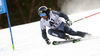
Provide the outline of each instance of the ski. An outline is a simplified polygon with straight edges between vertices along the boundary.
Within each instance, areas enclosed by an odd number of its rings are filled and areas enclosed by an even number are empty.
[[[52,41],[54,42],[51,44],[56,45],[67,43],[71,42],[74,43],[79,42],[81,38],[77,39],[72,39],[64,41]]]

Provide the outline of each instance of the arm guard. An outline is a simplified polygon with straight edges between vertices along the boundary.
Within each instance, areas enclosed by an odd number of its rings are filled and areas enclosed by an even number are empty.
[[[45,39],[49,39],[47,38],[46,29],[45,29],[43,30],[42,31],[42,37]]]

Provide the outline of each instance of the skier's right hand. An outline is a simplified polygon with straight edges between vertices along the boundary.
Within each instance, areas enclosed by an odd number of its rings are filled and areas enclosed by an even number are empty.
[[[48,45],[51,44],[50,40],[49,39],[45,39],[45,40]]]
[[[72,25],[72,21],[68,20],[68,22],[66,19],[65,21],[67,25],[67,26],[71,26]]]

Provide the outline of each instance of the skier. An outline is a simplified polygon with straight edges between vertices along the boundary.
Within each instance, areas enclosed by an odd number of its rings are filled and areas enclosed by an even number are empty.
[[[51,43],[48,37],[47,38],[46,30],[46,26],[50,27],[50,30],[49,28],[48,32],[50,35],[58,37],[62,39],[70,39],[68,35],[65,34],[67,33],[74,36],[79,36],[84,38],[85,36],[85,35],[89,34],[84,32],[78,31],[74,31],[68,26],[72,25],[72,23],[69,19],[67,15],[61,12],[56,11],[52,10],[51,9],[46,7],[47,6],[41,6],[40,8],[39,6],[38,13],[41,18],[40,23],[41,30],[42,32],[42,36],[44,40],[45,40],[48,45]],[[63,17],[64,18],[66,23],[63,22],[60,17]],[[66,26],[66,24],[67,24],[67,25]]]

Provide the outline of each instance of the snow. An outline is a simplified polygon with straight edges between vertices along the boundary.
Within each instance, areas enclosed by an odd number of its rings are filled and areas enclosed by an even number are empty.
[[[56,45],[56,46],[51,44],[49,45],[46,44],[41,35],[40,22],[38,21],[39,22],[35,22],[22,25],[12,27],[13,40],[14,40],[15,51],[13,51],[12,47],[10,34],[9,29],[9,28],[4,29],[0,30],[0,56],[100,56],[100,38],[90,39],[92,40],[87,40],[76,43],[72,44],[74,43],[68,43],[60,45]],[[72,23],[74,24],[70,27],[75,30],[87,32],[92,34],[96,36],[100,36],[99,33],[100,29],[99,31],[100,27],[99,26],[100,22],[98,21],[100,21],[99,17],[100,19],[100,14],[96,14],[98,15],[95,15],[91,17],[85,19],[75,23]],[[100,9],[95,9],[97,10],[93,10],[79,13],[70,15],[68,15],[71,20],[74,21],[78,19],[83,18],[90,15],[95,13],[100,12]],[[52,35],[47,34],[51,42],[55,40],[63,40],[56,37],[50,36]]]

